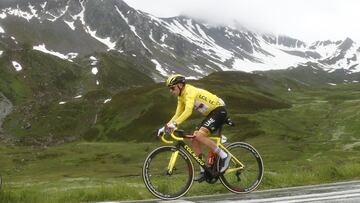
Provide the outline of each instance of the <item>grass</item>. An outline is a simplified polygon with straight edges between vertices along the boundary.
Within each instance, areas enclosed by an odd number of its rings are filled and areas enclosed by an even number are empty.
[[[167,119],[175,108],[175,101],[158,85],[126,91],[112,97],[112,102],[106,104],[98,116],[99,122],[89,128],[83,139],[74,142],[52,146],[22,146],[0,145],[0,172],[5,180],[0,195],[0,202],[77,202],[110,201],[155,198],[146,190],[141,177],[141,168],[147,154],[161,144],[151,136],[151,130],[162,121]],[[236,124],[235,128],[225,127],[224,134],[229,138],[229,142],[244,141],[254,146],[262,156],[265,169],[264,177],[259,189],[264,189],[324,183],[360,179],[360,153],[359,121],[360,93],[358,84],[321,88],[293,88],[290,92],[278,81],[264,81],[255,76],[251,80],[239,79],[250,86],[233,86],[236,95],[232,96],[223,83],[213,88],[210,83],[198,83],[205,88],[211,88],[221,96],[226,96],[230,99],[229,112]],[[51,114],[65,118],[72,118],[65,110],[69,111],[84,108],[84,117],[59,124],[54,119],[50,122],[58,131],[69,126],[68,133],[81,122],[81,118],[86,118],[86,112],[91,112],[91,104],[80,102],[70,102],[66,107],[48,107]],[[187,195],[205,195],[229,192],[218,182],[212,185],[195,183]],[[202,120],[200,116],[193,116],[182,127],[190,129]],[[99,97],[94,93],[84,96],[84,100],[94,97],[91,103]],[[265,90],[270,86],[276,87],[272,93]],[[254,83],[261,84],[256,88],[250,88]],[[237,106],[237,99],[245,100]],[[16,126],[16,121],[7,123]],[[88,143],[85,139],[93,141]]]
[[[130,200],[155,198],[146,190],[141,177],[141,168],[146,155],[161,143],[141,143],[127,142],[123,143],[103,142],[78,142],[41,149],[37,148],[1,146],[1,161],[0,166],[5,183],[0,193],[0,202],[84,202]],[[329,142],[323,142],[301,143],[293,141],[285,141],[280,138],[273,136],[263,139],[259,136],[245,140],[256,147],[263,157],[265,169],[264,177],[259,189],[263,189],[303,185],[358,179],[360,174],[360,158],[358,158],[359,149],[344,150],[342,145],[335,141]],[[187,195],[202,195],[224,193],[228,191],[218,182],[212,185],[204,183],[195,183]],[[195,165],[195,170],[199,169]]]

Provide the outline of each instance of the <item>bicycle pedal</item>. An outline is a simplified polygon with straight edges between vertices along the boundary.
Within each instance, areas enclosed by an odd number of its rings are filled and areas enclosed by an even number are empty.
[[[195,180],[199,183],[200,183],[206,180],[204,179],[206,178],[202,178],[197,180]]]

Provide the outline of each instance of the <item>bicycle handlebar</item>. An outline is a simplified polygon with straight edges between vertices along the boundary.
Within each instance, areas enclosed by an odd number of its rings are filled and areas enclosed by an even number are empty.
[[[178,130],[176,127],[171,133],[166,133],[166,132],[161,136],[161,140],[165,143],[169,144],[173,144],[174,143],[173,139],[174,140],[176,141],[180,141],[185,139],[181,137],[175,135],[174,132]],[[173,140],[172,140],[168,140],[165,138],[167,134],[171,134],[170,135]]]

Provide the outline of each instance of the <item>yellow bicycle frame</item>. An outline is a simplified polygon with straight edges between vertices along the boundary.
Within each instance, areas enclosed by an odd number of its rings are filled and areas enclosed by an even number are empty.
[[[231,162],[232,161],[235,165],[239,165],[239,167],[234,168],[230,168],[225,171],[225,174],[233,172],[244,169],[245,167],[245,165],[239,161],[236,157],[232,155],[230,151],[229,152],[223,144],[222,146],[221,139],[222,138],[212,136],[208,137],[213,140],[215,140],[216,144],[227,153],[232,156]],[[180,151],[176,151],[172,153],[168,166],[168,173],[171,174],[172,174],[174,168],[179,152]],[[174,140],[177,141],[182,141],[185,139],[184,138],[176,136],[173,132],[170,135],[173,140],[171,140],[167,140],[165,137],[165,133],[161,138],[161,139],[164,143],[168,144],[172,144],[174,143],[173,139]],[[191,155],[191,150],[186,149]],[[196,159],[196,157],[193,158]],[[199,162],[198,159],[197,162]]]

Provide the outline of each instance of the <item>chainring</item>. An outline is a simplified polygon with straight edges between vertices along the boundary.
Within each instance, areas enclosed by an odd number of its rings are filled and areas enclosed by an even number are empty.
[[[219,178],[217,177],[219,176],[214,176],[211,174],[217,174],[216,171],[216,167],[214,163],[214,166],[211,167],[211,173],[206,171],[205,172],[205,181],[210,184],[212,184],[216,183]]]

